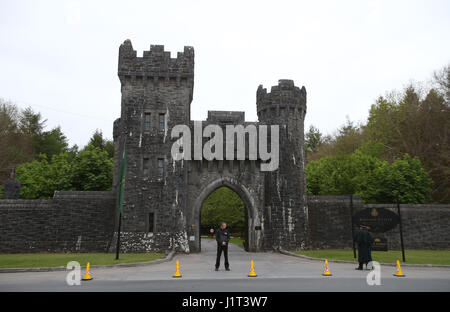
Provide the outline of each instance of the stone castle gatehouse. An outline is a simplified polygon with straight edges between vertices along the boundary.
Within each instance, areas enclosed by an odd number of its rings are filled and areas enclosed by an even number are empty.
[[[171,247],[188,252],[200,251],[200,214],[203,201],[217,188],[225,186],[239,194],[245,204],[247,228],[247,249],[252,252],[282,247],[288,249],[295,249],[305,245],[307,237],[307,206],[306,202],[304,144],[304,121],[306,110],[306,90],[295,86],[293,80],[282,80],[268,91],[259,85],[256,94],[256,103],[258,122],[246,122],[244,112],[224,111],[209,111],[207,120],[201,122],[202,128],[214,124],[223,128],[227,125],[254,125],[258,131],[261,125],[279,125],[279,168],[274,171],[260,171],[261,159],[250,159],[247,152],[244,160],[173,160],[170,149],[176,140],[171,138],[171,130],[175,125],[184,124],[193,129],[194,123],[190,115],[194,83],[194,49],[188,46],[174,58],[161,45],[152,45],[149,51],[145,51],[140,58],[127,39],[120,47],[118,70],[122,91],[121,116],[114,123],[115,161],[115,185],[117,181],[121,152],[126,144],[127,164],[122,235],[122,248],[126,251],[142,251]],[[203,144],[209,138],[203,138]]]

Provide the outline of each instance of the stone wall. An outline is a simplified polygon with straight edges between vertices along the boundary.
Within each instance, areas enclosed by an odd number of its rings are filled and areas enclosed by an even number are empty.
[[[115,245],[110,246],[111,242],[116,242],[114,233],[116,210],[114,192],[55,192],[54,198],[49,200],[14,200],[6,199],[0,200],[0,253],[33,252],[97,252],[114,251]],[[346,196],[308,196],[308,222],[309,238],[307,248],[352,248],[350,209],[350,198]],[[401,205],[401,209],[405,249],[450,249],[450,205]],[[187,242],[186,231],[173,235],[169,232],[145,233],[128,232],[124,230],[123,235],[122,252],[138,251],[165,251],[174,247],[178,250],[189,250],[189,247],[179,245]],[[389,249],[400,249],[399,226],[380,235],[387,238]],[[354,213],[363,208],[385,208],[397,212],[396,205],[390,204],[364,205],[359,197],[354,197],[353,202]]]
[[[352,236],[350,199],[349,196],[308,196],[308,208],[309,244],[311,248],[352,248]],[[362,200],[358,197],[353,197],[353,208],[355,212],[362,208]]]
[[[6,199],[0,200],[0,253],[35,252],[104,252],[108,250],[114,230],[115,220],[115,195],[111,192],[75,192],[57,191],[51,200],[14,200]]]
[[[344,248],[352,248],[350,196],[308,196],[308,219],[310,243],[310,248],[327,248],[331,249]],[[403,233],[405,248],[410,249],[450,249],[450,205],[418,205],[406,204],[400,206],[402,219]],[[388,249],[400,249],[400,239],[399,228],[398,224],[395,228],[385,233],[374,233],[374,234],[388,239]],[[359,197],[354,197],[353,202],[353,212],[366,208],[386,208],[397,213],[397,208],[395,204],[370,204],[364,205]]]
[[[402,221],[403,236],[404,244],[406,249],[450,249],[450,205],[410,205],[400,205],[400,210]],[[390,249],[401,249],[400,240],[399,225],[396,228],[380,235],[388,239],[388,245]],[[397,213],[397,206],[394,204],[378,204],[376,205],[364,205],[365,208],[386,208]]]

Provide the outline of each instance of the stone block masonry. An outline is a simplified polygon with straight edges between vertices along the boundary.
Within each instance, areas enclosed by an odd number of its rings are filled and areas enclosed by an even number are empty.
[[[424,204],[420,205],[412,204],[402,204],[400,207],[402,220],[402,224],[404,244],[406,249],[450,249],[450,205],[438,205]],[[393,229],[381,235],[388,239],[388,245],[390,249],[401,249],[400,242],[399,225]],[[397,208],[396,204],[367,204],[363,208],[385,208],[397,213]]]
[[[111,192],[75,192],[57,191],[51,200],[10,200],[6,199],[0,200],[0,253],[53,252],[104,252],[108,250],[114,230],[115,206],[115,195]]]
[[[321,248],[336,249],[341,249],[352,248],[350,202],[349,196],[308,196],[309,226],[309,233],[310,241],[309,248],[317,249]],[[402,221],[405,249],[450,249],[450,205],[431,205],[425,204],[421,205],[407,204],[400,205]],[[400,239],[399,228],[398,224],[395,228],[384,233],[373,233],[388,239],[388,249],[400,249]],[[363,204],[360,198],[354,196],[353,203],[353,209],[354,213],[362,209],[369,208],[385,208],[397,213],[397,206],[394,204]]]

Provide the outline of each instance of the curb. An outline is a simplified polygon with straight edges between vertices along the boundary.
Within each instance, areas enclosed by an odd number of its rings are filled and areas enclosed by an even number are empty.
[[[298,254],[294,253],[285,250],[279,249],[279,253],[290,256],[301,258],[308,260],[317,261],[324,261],[327,259],[323,258],[316,258]],[[434,268],[445,268],[450,269],[450,265],[443,265],[421,264],[408,264],[402,263],[401,266],[410,267]],[[332,260],[328,259],[328,262],[336,263],[357,264],[357,262],[356,261],[336,260]],[[380,263],[380,265],[395,267],[396,267],[396,264],[392,263]]]
[[[158,264],[170,261],[172,260],[175,254],[175,251],[170,251],[164,258],[146,262],[126,263],[117,264],[113,265],[91,265],[91,268],[113,268],[134,267],[145,266]],[[0,268],[0,273],[12,273],[33,272],[46,272],[63,271],[67,270],[65,266],[61,266],[57,267],[37,268]],[[81,268],[85,268],[85,266],[81,266]]]

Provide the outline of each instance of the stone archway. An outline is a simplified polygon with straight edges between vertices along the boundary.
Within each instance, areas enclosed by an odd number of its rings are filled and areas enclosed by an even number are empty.
[[[257,208],[257,202],[244,184],[241,183],[236,179],[232,177],[221,177],[207,184],[203,187],[191,206],[191,215],[195,224],[195,228],[193,233],[196,239],[194,243],[190,241],[190,247],[191,251],[201,252],[200,233],[200,225],[201,209],[204,202],[208,197],[212,193],[220,187],[228,187],[240,196],[244,203],[246,212],[247,240],[248,251],[257,251],[261,250],[261,238],[260,229],[261,225],[259,223],[260,218],[258,209]]]

